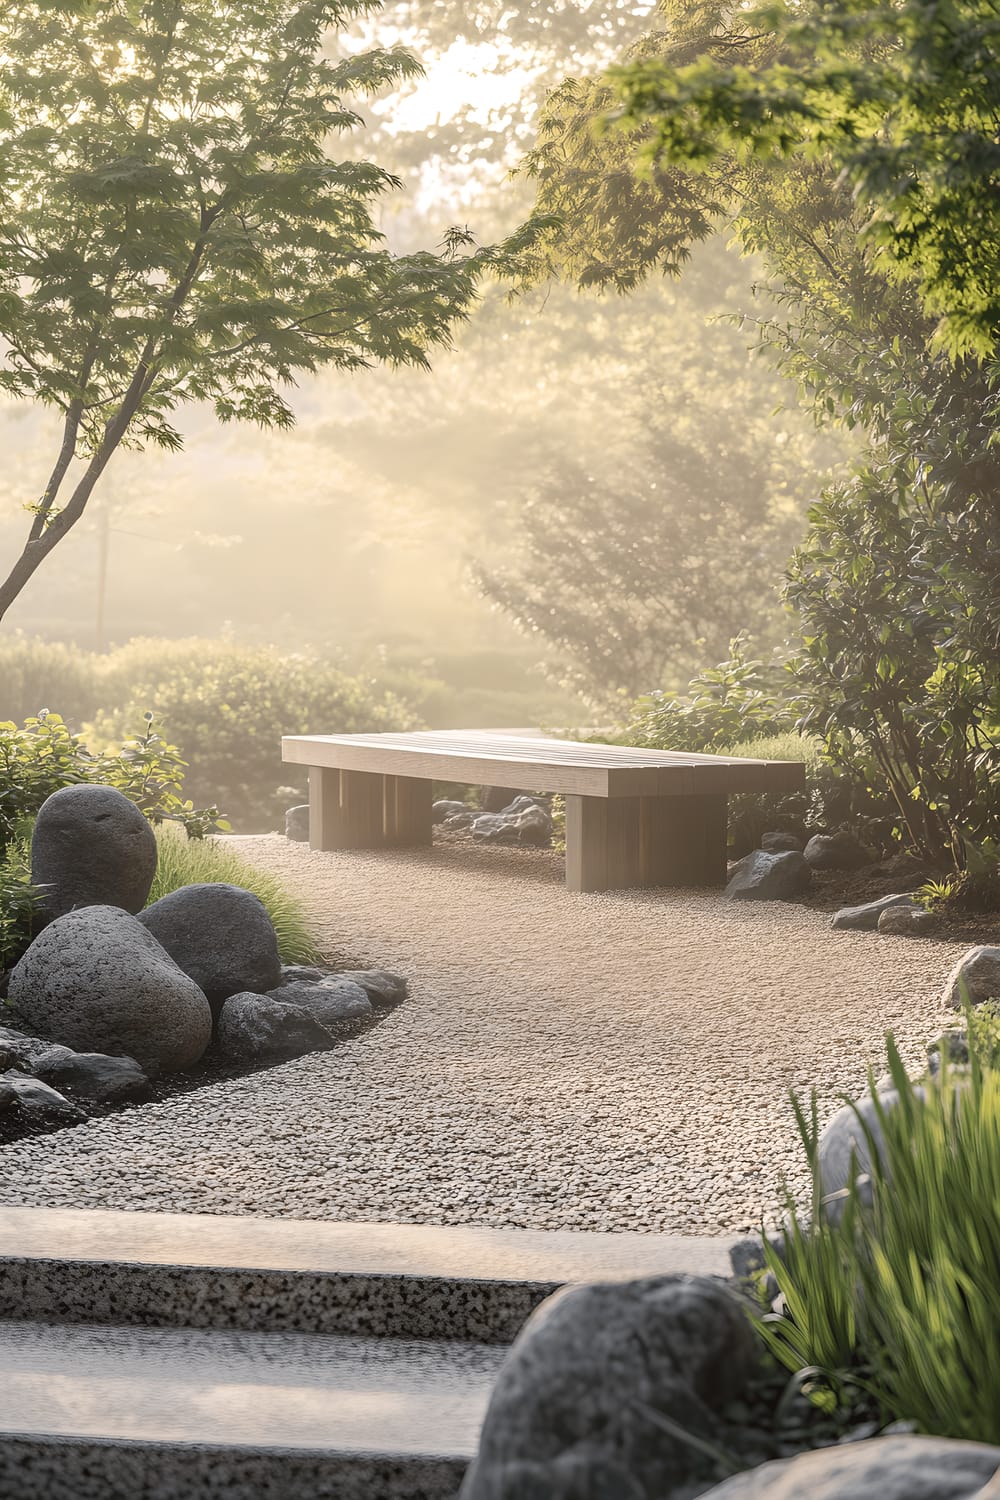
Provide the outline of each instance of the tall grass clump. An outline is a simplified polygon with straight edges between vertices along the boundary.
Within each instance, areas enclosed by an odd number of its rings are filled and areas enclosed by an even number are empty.
[[[181,829],[160,826],[156,831],[158,847],[158,867],[149,899],[149,904],[178,889],[191,884],[223,882],[247,889],[257,896],[267,911],[277,934],[279,950],[283,963],[316,963],[321,957],[301,903],[286,890],[279,879],[242,860],[232,848],[214,839],[189,839]]]
[[[810,1118],[796,1102],[800,1132],[814,1174],[813,1216],[807,1225],[792,1208],[783,1251],[767,1246],[767,1263],[781,1293],[781,1309],[758,1317],[759,1331],[777,1359],[811,1386],[821,1404],[843,1400],[845,1390],[862,1390],[884,1421],[904,1420],[923,1433],[994,1443],[1000,1442],[1000,1073],[982,1066],[973,1048],[969,1071],[950,1071],[944,1058],[939,1082],[918,1087],[908,1077],[890,1037],[889,1067],[900,1102],[889,1108],[874,1095],[875,1120],[883,1144],[877,1150],[874,1130],[857,1116],[871,1156],[872,1201],[868,1204],[857,1184],[850,1188],[841,1219],[833,1223],[820,1204],[815,1103]]]

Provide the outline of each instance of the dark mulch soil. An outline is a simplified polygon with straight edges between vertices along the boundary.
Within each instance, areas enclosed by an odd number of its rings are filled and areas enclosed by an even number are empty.
[[[852,872],[814,871],[810,890],[799,898],[802,904],[831,914],[843,907],[860,905],[900,891],[915,889],[920,880],[907,882],[876,865]],[[978,913],[944,909],[939,912],[937,924],[928,935],[941,940],[991,945],[1000,943],[1000,912]]]

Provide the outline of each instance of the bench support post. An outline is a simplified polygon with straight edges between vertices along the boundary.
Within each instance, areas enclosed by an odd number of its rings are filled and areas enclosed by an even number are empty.
[[[425,779],[386,775],[384,779],[384,818],[385,840],[390,845],[398,847],[429,846],[433,842],[432,819],[433,783]]]
[[[634,887],[643,884],[640,861],[640,798],[613,799],[573,795],[566,795],[566,885],[570,891],[587,892]]]
[[[725,884],[727,868],[727,797],[724,793],[643,798],[641,815],[643,884],[649,886],[716,886]]]
[[[570,891],[587,892],[625,888],[718,885],[726,881],[727,797],[723,794],[652,797],[606,798],[566,795],[566,885]]]
[[[313,849],[324,850],[377,848],[384,844],[383,797],[383,777],[375,773],[312,767],[310,771],[310,844]]]

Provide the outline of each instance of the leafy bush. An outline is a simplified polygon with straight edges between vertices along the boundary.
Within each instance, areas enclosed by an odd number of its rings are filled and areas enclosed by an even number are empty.
[[[767,831],[780,830],[801,835],[814,828],[824,828],[842,821],[845,783],[823,759],[819,743],[811,737],[803,737],[791,731],[716,747],[715,753],[740,758],[763,759],[804,763],[806,767],[806,786],[800,793],[751,793],[731,794],[728,803],[729,842],[732,855],[737,858],[759,846],[762,835]]]
[[[59,710],[66,722],[78,729],[82,723],[96,712],[101,700],[100,671],[101,658],[65,644],[30,639],[17,635],[0,640],[0,720],[21,723],[51,707]]]
[[[214,840],[191,840],[178,828],[164,827],[157,830],[158,868],[149,899],[150,903],[184,886],[197,883],[225,882],[251,890],[267,909],[276,931],[282,960],[287,963],[313,963],[320,957],[301,903],[286,891],[279,879],[242,860],[231,846]]]
[[[1000,672],[995,623],[998,592],[996,507],[985,463],[996,466],[992,435],[984,422],[982,466],[973,451],[960,460],[966,471],[944,486],[928,482],[923,455],[863,470],[849,486],[827,491],[810,513],[810,531],[791,564],[786,595],[800,615],[804,646],[794,669],[803,695],[804,726],[824,739],[828,753],[849,775],[888,792],[900,838],[931,861],[947,856],[957,871],[969,867],[970,853],[1000,841]],[[978,493],[959,502],[958,495],[970,482]]]
[[[796,1102],[800,1130],[813,1172],[815,1202],[808,1226],[792,1207],[783,1257],[769,1246],[767,1263],[783,1297],[783,1310],[758,1317],[759,1331],[776,1358],[811,1387],[814,1398],[824,1403],[865,1399],[876,1404],[881,1419],[910,1421],[922,1432],[994,1443],[1000,1441],[1000,1176],[1000,1071],[983,1067],[973,1047],[970,1070],[958,1079],[943,1060],[940,1082],[920,1092],[909,1079],[890,1038],[889,1065],[900,1103],[888,1111],[876,1096],[875,1111],[884,1142],[880,1157],[863,1119],[858,1118],[872,1153],[873,1204],[866,1207],[856,1186],[850,1188],[843,1217],[835,1224],[820,1209],[815,1098],[810,1119]]]
[[[30,881],[30,851],[27,839],[19,837],[11,840],[0,856],[0,973],[12,966],[31,942],[33,922],[40,905],[40,898]]]
[[[0,855],[18,834],[22,834],[48,796],[67,786],[87,782],[113,786],[134,802],[153,823],[172,818],[198,837],[210,829],[225,827],[215,806],[198,811],[182,794],[185,765],[176,748],[162,740],[153,728],[152,716],[147,714],[142,737],[122,743],[117,751],[93,755],[56,712],[29,718],[21,729],[13,723],[0,723]]]
[[[373,681],[350,677],[340,669],[310,655],[286,656],[271,648],[247,648],[228,642],[188,640],[175,642],[137,641],[111,655],[104,670],[104,700],[108,705],[86,728],[85,735],[91,746],[112,743],[146,711],[152,711],[181,748],[189,764],[185,785],[196,802],[222,804],[234,825],[248,832],[275,828],[284,807],[305,797],[306,777],[302,768],[282,766],[280,744],[283,735],[377,731],[412,727],[413,717],[403,702],[380,690]]]
[[[686,693],[676,698],[658,691],[639,698],[633,706],[631,718],[623,734],[624,743],[673,751],[716,752],[721,746],[766,736],[783,735],[793,730],[796,722],[795,683],[782,661],[765,662],[747,657],[748,637],[743,632],[730,643],[730,658],[692,678]]]

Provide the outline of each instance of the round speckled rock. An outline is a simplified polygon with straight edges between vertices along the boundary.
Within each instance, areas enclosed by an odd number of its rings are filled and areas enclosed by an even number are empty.
[[[265,993],[281,984],[282,972],[276,935],[268,913],[258,897],[241,887],[222,882],[193,884],[174,891],[144,910],[139,919],[182,969],[204,991],[214,1008],[228,997],[241,992]]]
[[[140,910],[148,898],[157,867],[157,848],[154,834],[146,818],[128,798],[114,788],[83,784],[64,788],[51,795],[42,805],[35,822],[31,850],[31,882],[43,888],[42,906],[48,921],[74,909],[98,905],[117,906],[133,914]]]
[[[218,1045],[225,1058],[242,1063],[261,1063],[288,1060],[333,1046],[333,1037],[317,1018],[299,1006],[265,995],[248,992],[230,996],[222,1006],[218,1023]]]
[[[633,1480],[637,1494],[664,1497],[697,1480],[711,1478],[716,1467],[696,1445],[700,1437],[707,1445],[716,1435],[714,1413],[742,1391],[756,1358],[755,1338],[744,1306],[723,1283],[687,1275],[568,1287],[543,1303],[524,1326],[501,1370],[483,1425],[479,1451],[460,1492],[461,1500],[514,1500],[524,1492],[510,1485],[509,1467],[514,1460],[537,1466],[537,1492],[561,1500],[618,1495],[618,1489],[576,1488],[581,1475],[619,1465]],[[649,1410],[669,1413],[678,1436],[639,1419]],[[559,1474],[560,1460],[572,1468]],[[573,1488],[564,1486],[572,1473]]]
[[[202,990],[182,972],[148,930],[138,920],[121,909],[107,905],[84,908],[59,917],[42,931],[13,970],[9,996],[15,1020],[33,1034],[81,1051],[134,1058],[146,1072],[173,1072],[193,1065],[201,1057],[211,1037],[212,1013]]]

